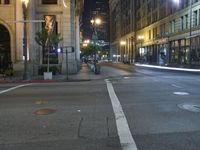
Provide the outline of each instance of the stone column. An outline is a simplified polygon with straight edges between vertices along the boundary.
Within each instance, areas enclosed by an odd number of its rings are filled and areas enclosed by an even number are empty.
[[[66,3],[66,8],[63,4],[62,7],[63,11],[62,20],[62,25],[61,23],[62,29],[63,40],[63,44],[64,48],[66,46],[73,46],[71,45],[72,41],[71,36],[72,36],[71,29],[72,28],[71,25],[71,1],[69,0]],[[62,66],[62,73],[66,74],[64,73],[68,72],[66,70],[66,53],[63,53]]]
[[[17,50],[16,57],[16,61],[23,61],[23,23],[18,23],[17,21],[16,26],[16,52]],[[23,19],[22,4],[23,3],[19,0],[17,0],[16,3],[16,21],[24,20]]]
[[[80,61],[80,27],[79,16],[76,16],[76,50],[75,48],[76,52],[75,50],[76,55],[76,59],[79,63]]]

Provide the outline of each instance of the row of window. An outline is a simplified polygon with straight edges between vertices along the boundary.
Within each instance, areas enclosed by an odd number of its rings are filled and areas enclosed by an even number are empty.
[[[10,4],[10,0],[0,0],[0,4],[6,4],[4,5]]]
[[[190,5],[189,0],[181,0],[179,4],[176,4],[171,1],[157,0],[145,0],[145,3],[143,3],[139,6],[141,7],[136,7],[137,11],[136,17],[137,21],[137,29],[140,29],[145,27],[168,16],[176,12],[189,6]],[[200,0],[192,0],[192,4],[199,2]],[[160,3],[160,5],[156,5],[158,4],[159,1]],[[154,7],[155,4],[155,9]]]
[[[192,27],[196,27],[200,25],[200,9],[198,10],[196,10],[192,12],[192,14],[191,18],[190,18],[188,14],[184,14],[186,15],[180,17],[180,18],[172,20],[170,23],[170,32],[172,33],[185,30],[186,29],[190,28],[190,26]],[[191,19],[191,23],[190,22]]]
[[[182,16],[179,18],[173,20],[168,23],[170,24],[163,23],[165,24],[160,25],[159,29],[160,33],[158,33],[158,27],[153,28],[153,32],[150,30],[149,29],[148,35],[148,39],[153,39],[158,38],[161,36],[166,36],[164,37],[168,36],[167,34],[171,33],[175,33],[180,32],[186,30],[190,28],[190,24],[192,29],[193,28],[200,26],[200,9],[198,10],[193,11],[193,13],[191,17],[192,17],[191,20],[191,25],[190,22],[190,18],[188,14],[186,14]],[[159,34],[159,37],[158,36]]]

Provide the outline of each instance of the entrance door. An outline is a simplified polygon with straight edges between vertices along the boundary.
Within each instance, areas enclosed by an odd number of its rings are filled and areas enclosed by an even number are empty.
[[[11,57],[10,42],[10,36],[9,32],[5,26],[1,24],[0,25],[0,73],[1,73],[8,68],[10,68],[12,63],[11,62]]]

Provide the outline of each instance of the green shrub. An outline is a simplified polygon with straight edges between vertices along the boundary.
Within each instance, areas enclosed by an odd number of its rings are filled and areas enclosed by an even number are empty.
[[[11,68],[9,68],[7,69],[2,73],[6,76],[11,77],[14,75],[14,70]]]

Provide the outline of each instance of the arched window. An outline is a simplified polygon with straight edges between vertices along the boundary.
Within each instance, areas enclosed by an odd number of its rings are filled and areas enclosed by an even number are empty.
[[[10,0],[0,0],[0,4],[5,4],[6,5],[10,4]]]
[[[0,36],[1,34],[0,43],[0,73],[7,69],[8,68],[10,68],[12,64],[11,59],[10,43],[10,35],[8,30],[4,25],[0,24]]]
[[[10,4],[10,0],[4,0],[4,4]]]

